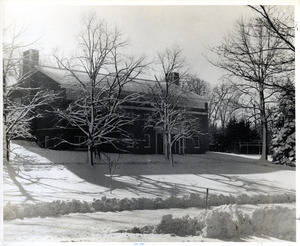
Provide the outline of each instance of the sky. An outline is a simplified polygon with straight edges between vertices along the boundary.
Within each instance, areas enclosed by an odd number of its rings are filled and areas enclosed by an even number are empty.
[[[197,5],[123,5],[115,5],[111,6],[105,5],[52,4],[44,4],[25,2],[26,3],[11,4],[5,4],[3,10],[3,17],[4,25],[14,22],[21,24],[27,28],[26,35],[26,39],[30,41],[38,39],[33,48],[39,49],[41,59],[48,60],[56,48],[67,56],[76,50],[76,41],[75,37],[82,28],[80,21],[84,14],[93,12],[100,18],[106,21],[111,27],[116,26],[122,31],[124,38],[128,38],[130,45],[126,52],[137,57],[145,55],[149,61],[153,60],[157,57],[157,53],[162,51],[166,48],[175,45],[179,46],[183,51],[182,55],[186,59],[190,73],[194,74],[212,84],[219,83],[224,72],[210,64],[204,56],[211,58],[214,56],[208,49],[221,44],[224,37],[233,30],[235,21],[242,17],[246,19],[256,14],[251,9],[246,6],[237,5],[233,6],[227,6],[213,5],[209,6]],[[144,75],[149,79],[154,79],[149,75]]]

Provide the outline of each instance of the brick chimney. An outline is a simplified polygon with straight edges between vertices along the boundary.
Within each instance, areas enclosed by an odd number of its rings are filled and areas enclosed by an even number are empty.
[[[171,72],[169,75],[169,80],[170,82],[175,84],[178,85],[180,84],[179,77],[179,73],[177,72]]]
[[[24,52],[23,53],[23,60],[22,73],[23,77],[25,75],[29,75],[39,63],[39,51],[34,49],[31,49]]]

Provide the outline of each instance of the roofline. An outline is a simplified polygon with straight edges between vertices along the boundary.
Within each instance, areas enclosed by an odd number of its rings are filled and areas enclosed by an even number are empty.
[[[37,65],[36,67],[37,71],[42,72],[44,71],[40,71],[39,68],[46,68],[59,70],[64,71],[68,71],[67,69],[55,67],[41,65]],[[131,78],[133,83],[135,80],[138,83],[142,81],[147,82],[156,83],[159,81],[155,80],[146,79],[136,78]],[[210,101],[202,96],[201,96],[192,91],[188,91],[188,92],[193,94],[199,98],[200,98],[204,101],[206,102]],[[86,73],[86,71],[81,70],[77,70],[69,69],[72,71],[82,73]],[[108,76],[112,76],[111,74],[107,74],[99,73],[99,75]],[[49,77],[46,73],[45,75]]]
[[[44,68],[42,67],[53,69],[60,70],[64,71],[62,70],[69,71],[66,69],[62,68],[54,67],[43,65],[40,65],[36,66],[36,69],[39,70],[39,68]],[[156,80],[146,79],[138,78],[134,78],[134,80],[146,81],[151,82],[157,82]],[[82,73],[86,73],[86,71],[73,69],[70,69],[70,71],[72,71]],[[113,76],[109,74],[98,73],[99,75],[108,76]]]

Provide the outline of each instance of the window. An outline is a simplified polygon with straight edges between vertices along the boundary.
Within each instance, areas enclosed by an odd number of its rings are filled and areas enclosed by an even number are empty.
[[[151,140],[150,142],[151,139],[150,134],[144,134],[144,141],[145,145],[144,143],[144,148],[150,148],[151,146]]]
[[[200,139],[197,135],[196,137],[193,137],[194,148],[200,148]]]
[[[128,140],[127,147],[131,149],[135,148],[134,147],[134,134],[130,133],[128,133],[128,137],[130,137],[126,140]]]
[[[76,149],[81,150],[86,149],[86,145],[83,144],[82,143],[86,141],[87,139],[87,137],[85,136],[74,136],[74,142],[77,144],[81,144],[81,145],[76,146]]]

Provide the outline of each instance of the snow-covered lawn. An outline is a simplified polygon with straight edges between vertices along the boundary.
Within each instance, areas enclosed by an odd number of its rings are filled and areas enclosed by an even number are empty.
[[[267,195],[286,194],[295,194],[296,190],[295,183],[295,168],[273,165],[262,164],[255,158],[248,158],[244,156],[229,155],[217,153],[208,153],[204,155],[175,155],[175,167],[170,166],[161,155],[140,155],[122,154],[119,161],[120,165],[114,177],[112,195],[110,191],[110,179],[107,166],[103,164],[98,164],[92,167],[87,165],[87,157],[85,152],[61,151],[42,149],[32,143],[20,141],[12,144],[13,153],[11,163],[3,165],[4,183],[4,205],[9,202],[19,204],[28,203],[51,202],[55,200],[69,200],[76,199],[89,202],[103,197],[112,198],[153,198],[157,197],[167,198],[173,195],[180,197],[195,193],[205,195],[207,187],[210,194],[237,195],[245,194],[250,195],[262,194]],[[20,219],[5,222],[4,233],[5,241],[69,241],[73,240],[80,241],[202,241],[202,237],[189,237],[179,239],[170,235],[142,235],[123,233],[112,234],[109,232],[150,224],[156,213],[158,219],[153,219],[153,223],[159,221],[164,214],[174,214],[178,217],[185,214],[196,215],[199,209],[188,208],[190,209],[173,209],[145,211],[100,212],[88,214],[70,214],[55,218],[30,218]],[[252,236],[241,240],[252,241],[274,240],[269,236],[265,239],[261,237]],[[17,236],[12,233],[17,230],[21,232]],[[204,241],[216,241],[211,238]],[[295,203],[288,206],[295,207]],[[127,221],[131,221],[127,228]],[[111,229],[108,224],[112,225]]]
[[[85,163],[86,153],[82,152],[49,150],[23,143],[23,146],[15,144],[11,146],[18,155],[13,156],[13,162],[9,165],[4,165],[4,203],[10,202],[17,203],[75,199],[89,201],[101,198],[102,196],[119,198],[144,197],[168,197],[176,192],[178,196],[193,193],[205,193],[208,187],[210,194],[262,194],[295,193],[295,170],[291,168],[285,168],[274,165],[265,166],[259,164],[256,160],[227,155],[212,153],[201,155],[175,155],[175,167],[170,166],[161,155],[133,155],[127,154],[121,155],[119,168],[116,172],[113,183],[113,191],[110,195],[110,180],[107,166],[103,164],[91,167]]]
[[[210,152],[213,153],[227,155],[235,156],[240,157],[251,159],[256,159],[256,160],[260,159],[261,155],[255,154],[238,154],[232,153],[216,152]],[[271,159],[271,155],[268,155],[268,160],[271,161],[272,157]]]

